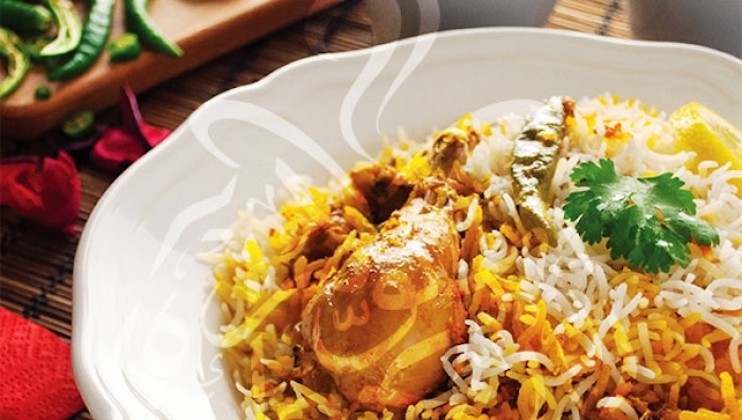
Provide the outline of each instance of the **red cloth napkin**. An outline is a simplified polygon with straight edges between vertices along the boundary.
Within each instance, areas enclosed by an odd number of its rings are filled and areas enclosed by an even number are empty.
[[[72,370],[70,346],[50,331],[25,319],[18,315],[0,307],[0,419],[65,419],[84,408],[84,403],[75,384]]]

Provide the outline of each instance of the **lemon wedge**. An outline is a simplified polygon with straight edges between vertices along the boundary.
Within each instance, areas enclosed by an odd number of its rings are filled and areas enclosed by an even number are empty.
[[[675,131],[676,137],[675,143],[676,151],[693,151],[697,155],[692,159],[685,165],[692,171],[696,171],[700,162],[708,160],[717,161],[721,166],[731,162],[731,170],[742,170],[742,132],[712,110],[697,102],[690,102],[674,111],[670,118],[670,122]],[[737,188],[737,195],[742,197],[742,179],[737,178],[731,181]]]

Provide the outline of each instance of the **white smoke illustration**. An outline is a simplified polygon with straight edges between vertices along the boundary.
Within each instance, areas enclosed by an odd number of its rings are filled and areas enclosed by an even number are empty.
[[[193,114],[182,129],[182,135],[196,142],[203,151],[202,164],[215,167],[212,195],[199,198],[172,215],[148,275],[153,283],[164,276],[176,279],[186,288],[200,283],[201,306],[192,308],[194,315],[185,319],[174,314],[182,290],[174,290],[158,314],[145,318],[135,311],[125,329],[146,328],[148,332],[139,354],[128,356],[149,361],[146,365],[148,372],[123,372],[124,380],[132,395],[154,412],[166,417],[175,413],[166,413],[138,396],[149,387],[147,378],[155,377],[166,382],[178,378],[180,368],[189,363],[197,363],[197,381],[210,402],[215,418],[236,414],[236,402],[232,405],[224,403],[224,394],[230,387],[229,375],[224,369],[221,350],[219,299],[214,292],[207,266],[196,269],[189,256],[195,261],[198,254],[209,250],[231,233],[229,227],[233,219],[223,216],[236,208],[263,216],[276,215],[280,197],[300,195],[296,180],[321,182],[342,178],[353,162],[372,159],[379,149],[388,107],[401,96],[409,79],[425,61],[439,38],[435,33],[422,37],[376,47],[355,56],[318,56],[279,72],[252,86],[240,88],[216,98]],[[332,82],[333,73],[324,78],[304,77],[321,65],[330,70],[332,64],[354,71],[353,75],[341,74],[346,91],[332,103],[321,105],[331,107],[336,117],[322,123],[340,133],[341,138],[328,143],[324,133],[305,129],[302,123],[315,114],[325,117],[333,112],[315,110],[308,105],[298,117],[291,105],[312,103],[299,93],[281,98],[288,107],[265,100],[265,92],[279,86],[294,86],[297,92],[313,92],[305,84]],[[487,118],[499,117],[508,111],[521,112],[530,102],[494,104],[480,113]],[[440,17],[436,9],[419,15],[418,31],[427,32],[437,29]],[[201,337],[194,341],[189,334],[197,318]],[[121,330],[119,336],[126,341],[131,332]],[[177,350],[164,345],[166,341],[176,346]],[[369,131],[380,134],[369,138]],[[421,11],[423,0],[417,0]]]

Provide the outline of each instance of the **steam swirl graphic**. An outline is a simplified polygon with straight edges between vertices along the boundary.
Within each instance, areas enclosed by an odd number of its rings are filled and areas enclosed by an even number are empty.
[[[193,326],[171,313],[181,291],[173,290],[168,301],[151,320],[136,314],[127,324],[131,330],[148,322],[147,342],[138,358],[162,361],[165,342],[174,341],[183,347],[170,355],[176,358],[159,367],[148,365],[166,380],[177,377],[179,363],[198,361],[198,382],[210,399],[215,412],[229,412],[233,407],[218,407],[227,379],[219,346],[221,342],[219,300],[207,275],[208,270],[196,271],[184,259],[204,251],[234,232],[226,218],[222,226],[203,226],[204,222],[240,203],[247,213],[276,217],[278,205],[283,196],[296,197],[312,179],[307,174],[333,179],[344,179],[350,163],[363,159],[371,160],[377,151],[366,149],[382,136],[370,140],[359,133],[368,133],[370,128],[381,134],[391,106],[404,92],[409,79],[426,60],[439,38],[436,34],[374,48],[363,54],[364,62],[353,66],[354,75],[344,94],[333,99],[338,102],[321,105],[333,107],[337,119],[324,122],[342,137],[329,148],[322,132],[306,130],[305,123],[315,111],[308,105],[303,116],[283,113],[281,105],[272,106],[250,98],[283,83],[283,91],[292,92],[284,86],[293,85],[299,93],[303,83],[331,83],[326,80],[304,80],[290,66],[256,84],[226,94],[194,113],[181,129],[190,132],[204,154],[199,160],[218,166],[222,186],[211,195],[192,202],[173,215],[165,231],[148,276],[154,282],[162,276],[178,279],[186,288],[200,282],[204,297],[196,310],[202,340],[196,342],[186,333]],[[438,28],[440,12],[434,8],[433,13],[419,14],[418,32],[429,32]],[[132,395],[144,404],[144,400],[138,397],[146,383],[141,375],[124,372],[124,380]],[[318,56],[300,65],[307,67],[322,61],[334,61],[342,68],[343,62],[334,56]],[[492,110],[501,113],[512,105],[507,103],[490,107],[483,113],[489,117]],[[302,104],[311,104],[310,97],[283,98],[287,103],[295,99]],[[193,236],[200,238],[198,249],[194,249]],[[286,153],[301,155],[301,159],[285,157]],[[166,416],[170,415],[153,406],[152,410]],[[122,339],[131,333],[122,330]],[[421,11],[423,0],[417,0]]]

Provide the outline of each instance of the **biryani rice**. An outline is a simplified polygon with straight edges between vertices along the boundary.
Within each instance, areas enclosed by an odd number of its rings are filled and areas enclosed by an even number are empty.
[[[468,312],[468,342],[450,348],[440,362],[450,379],[446,390],[408,407],[403,418],[580,418],[587,412],[611,418],[639,419],[661,400],[662,411],[653,414],[684,419],[740,419],[742,411],[742,369],[739,351],[742,341],[742,198],[731,181],[742,178],[742,173],[708,160],[694,172],[684,167],[692,152],[674,152],[672,130],[666,115],[635,100],[606,95],[579,100],[567,124],[567,135],[549,193],[554,200],[548,211],[558,229],[557,246],[549,247],[537,232],[524,229],[514,201],[509,168],[514,140],[525,120],[523,116],[511,116],[491,125],[463,118],[458,125],[477,130],[483,137],[462,169],[465,175],[483,188],[479,197],[460,197],[454,206],[456,227],[462,238],[458,280]],[[344,178],[322,188],[304,185],[290,188],[294,196],[271,217],[257,220],[249,210],[240,214],[223,247],[204,258],[214,266],[215,290],[222,303],[224,356],[237,389],[243,395],[242,410],[247,418],[393,418],[393,412],[372,413],[355,410],[337,391],[319,392],[289,378],[295,362],[296,334],[274,328],[274,317],[301,297],[316,279],[330,276],[351,251],[372,240],[377,229],[349,205],[342,214],[355,229],[329,257],[311,262],[300,253],[307,240],[302,228],[330,219],[329,203],[341,196],[349,181]],[[712,223],[720,237],[720,244],[710,249],[691,244],[691,262],[684,268],[674,264],[669,272],[650,275],[611,259],[604,243],[586,244],[562,210],[567,195],[576,189],[568,176],[580,163],[606,157],[612,159],[619,174],[644,177],[670,171],[694,193],[698,216]],[[429,164],[419,152],[430,146],[430,140],[418,143],[406,140],[384,150],[380,159],[415,181],[430,171]],[[499,228],[487,231],[481,222],[485,216],[499,222]]]

